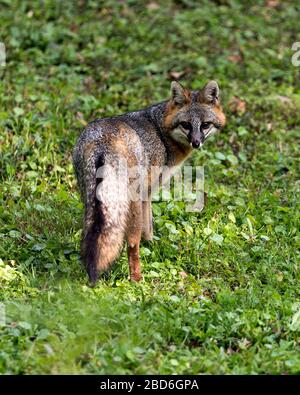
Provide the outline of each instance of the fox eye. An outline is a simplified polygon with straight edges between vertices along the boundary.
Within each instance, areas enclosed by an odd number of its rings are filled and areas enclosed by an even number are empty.
[[[192,128],[191,124],[188,122],[182,121],[184,122],[180,122],[180,124],[183,128],[187,130],[191,130]]]
[[[201,126],[201,127],[203,130],[207,130],[211,125],[211,123],[209,122],[203,122]]]

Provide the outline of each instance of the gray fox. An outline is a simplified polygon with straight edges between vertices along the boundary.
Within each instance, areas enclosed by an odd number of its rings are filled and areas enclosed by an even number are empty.
[[[128,184],[126,177],[115,178],[113,171],[120,160],[125,160],[128,166],[142,166],[146,171],[143,176],[151,185],[158,182],[150,171],[151,167],[167,166],[172,169],[180,165],[191,153],[194,148],[199,148],[209,136],[224,126],[226,119],[220,104],[218,84],[214,81],[209,81],[202,90],[190,91],[174,80],[171,84],[171,98],[167,100],[144,109],[109,118],[98,119],[88,124],[80,136],[73,152],[73,161],[76,175],[85,209],[84,214],[84,225],[81,246],[81,255],[92,286],[96,283],[99,273],[106,271],[119,256],[126,237],[128,245],[128,258],[131,281],[138,281],[142,279],[140,266],[139,251],[141,238],[151,240],[153,231],[152,226],[151,191],[147,189],[148,199],[130,199],[127,194]],[[97,177],[97,170],[108,166],[111,170],[103,171],[101,177]],[[157,179],[162,175],[156,175]]]

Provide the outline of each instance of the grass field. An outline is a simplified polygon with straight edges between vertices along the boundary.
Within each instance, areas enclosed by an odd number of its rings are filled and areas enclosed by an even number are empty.
[[[0,0],[0,41],[6,45],[6,67],[0,67],[0,303],[0,312],[7,314],[0,324],[0,373],[5,374],[51,374],[66,373],[111,374],[181,373],[190,374],[300,374],[299,221],[300,68],[292,65],[292,43],[300,40],[299,23],[299,1],[152,1],[16,1]],[[219,81],[228,122],[222,134],[211,139],[202,150],[195,152],[190,162],[205,166],[206,206],[201,214],[187,213],[183,202],[170,201],[154,203],[155,239],[142,245],[143,281],[137,285],[128,281],[127,257],[124,252],[109,274],[103,277],[94,289],[88,287],[86,274],[80,263],[79,254],[82,220],[82,207],[77,190],[71,160],[72,149],[83,126],[94,118],[114,115],[155,103],[168,97],[170,80],[180,76],[183,84],[196,90],[210,79]]]

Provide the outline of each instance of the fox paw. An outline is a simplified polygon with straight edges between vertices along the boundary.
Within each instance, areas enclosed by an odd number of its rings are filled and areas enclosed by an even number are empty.
[[[131,275],[130,276],[130,280],[134,282],[138,282],[142,280],[143,277],[142,276],[140,273],[136,273]]]

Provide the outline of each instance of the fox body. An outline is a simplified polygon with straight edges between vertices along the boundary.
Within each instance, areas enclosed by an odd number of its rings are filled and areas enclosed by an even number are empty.
[[[139,254],[140,241],[142,237],[151,241],[152,233],[151,188],[147,189],[148,199],[130,199],[127,192],[130,181],[125,177],[116,178],[114,170],[121,161],[125,161],[127,166],[144,170],[139,173],[152,185],[157,184],[161,174],[152,173],[150,169],[164,166],[175,169],[189,156],[194,148],[199,148],[210,135],[224,126],[225,116],[220,105],[218,84],[212,80],[200,91],[189,91],[173,80],[171,87],[171,99],[143,109],[114,117],[96,120],[88,124],[80,136],[74,150],[73,157],[75,171],[85,209],[84,216],[84,226],[81,247],[81,255],[89,276],[90,282],[94,285],[100,273],[106,271],[119,255],[125,239],[127,238],[130,279],[138,282],[141,278]],[[96,176],[99,168],[104,169],[100,177]]]

